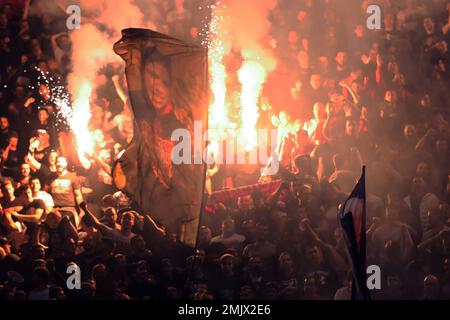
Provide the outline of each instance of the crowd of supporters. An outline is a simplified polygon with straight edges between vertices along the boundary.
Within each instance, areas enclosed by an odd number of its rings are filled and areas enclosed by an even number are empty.
[[[449,70],[450,1],[350,1],[343,7],[342,1],[280,0],[270,16],[271,28],[267,40],[278,60],[276,71],[269,75],[263,94],[273,109],[261,112],[259,121],[269,123],[272,115],[284,109],[293,120],[299,120],[303,128],[287,139],[279,173],[274,179],[282,179],[281,187],[272,194],[258,192],[222,203],[215,203],[212,209],[202,213],[196,252],[178,241],[177,230],[164,229],[143,212],[124,194],[113,187],[111,175],[112,162],[133,136],[133,118],[128,104],[121,65],[110,65],[97,76],[89,126],[94,134],[95,148],[92,157],[75,162],[66,143],[69,128],[59,119],[52,86],[38,81],[42,74],[65,82],[70,71],[72,46],[66,28],[64,10],[59,17],[43,11],[29,11],[30,1],[0,1],[0,155],[1,159],[0,228],[0,299],[295,299],[350,299],[352,280],[351,270],[337,216],[338,207],[347,197],[359,176],[362,163],[367,166],[367,264],[379,265],[381,272],[381,289],[370,291],[373,299],[450,299],[450,179]],[[166,32],[194,42],[199,41],[198,1],[153,1],[163,19],[155,22]],[[220,166],[209,173],[213,190],[259,182],[259,171],[249,175],[231,167]],[[382,6],[382,25],[380,30],[367,30],[365,9],[372,2]],[[67,268],[74,264],[81,270],[81,290],[67,287]]]

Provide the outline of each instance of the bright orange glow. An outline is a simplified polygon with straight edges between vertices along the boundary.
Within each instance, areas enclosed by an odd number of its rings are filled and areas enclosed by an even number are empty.
[[[73,104],[73,110],[72,117],[70,121],[70,125],[73,132],[76,138],[77,148],[77,152],[80,160],[88,155],[92,155],[93,152],[94,142],[91,132],[89,130],[88,124],[91,117],[90,106],[90,100],[92,89],[92,84],[88,81],[83,81],[76,92],[76,95]]]
[[[257,127],[256,127],[259,116],[258,102],[260,94],[265,78],[265,71],[259,62],[251,61],[245,61],[242,65],[238,72],[238,76],[241,86],[241,97],[240,101],[241,107],[241,128],[242,128],[245,141],[245,148],[247,152],[258,146],[257,145],[258,140],[257,133]]]

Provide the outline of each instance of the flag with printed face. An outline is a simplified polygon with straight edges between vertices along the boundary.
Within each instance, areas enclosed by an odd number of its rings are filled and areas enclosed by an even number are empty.
[[[199,47],[193,46],[163,34],[148,29],[123,29],[121,39],[114,44],[114,50],[126,63],[126,74],[130,103],[134,117],[134,138],[116,162],[113,169],[113,178],[115,186],[131,197],[140,207],[144,213],[149,215],[162,225],[176,231],[184,230],[181,241],[191,245],[195,243],[198,220],[201,207],[204,183],[205,169],[203,162],[194,161],[194,153],[198,155],[198,150],[204,150],[203,134],[207,127],[207,50]],[[175,145],[182,142],[190,147],[182,150],[189,161],[180,163],[173,159]],[[186,142],[182,138],[172,139],[175,130],[187,133],[189,138]],[[194,124],[198,120],[202,125],[196,135],[200,135],[201,142],[194,138]]]
[[[366,284],[366,205],[365,170],[365,166],[363,166],[361,176],[350,195],[341,207],[339,211],[339,220],[344,236],[345,241],[351,262],[353,274],[352,299],[359,300],[367,300],[371,298]]]

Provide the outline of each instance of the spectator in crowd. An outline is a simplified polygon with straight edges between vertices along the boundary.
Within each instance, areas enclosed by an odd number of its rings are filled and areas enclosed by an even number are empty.
[[[83,198],[81,192],[81,187],[78,178],[76,174],[67,170],[68,163],[66,157],[59,156],[56,161],[56,177],[50,183],[50,193],[54,201],[55,208],[62,213],[70,216],[75,226],[79,226],[80,220],[78,211],[78,207],[81,202],[83,202]]]
[[[223,245],[227,248],[232,248],[237,249],[245,240],[245,236],[235,233],[235,222],[233,219],[229,218],[222,222],[222,233],[219,235],[211,239],[211,243],[218,243]]]
[[[38,200],[42,200],[45,206],[45,212],[47,213],[51,212],[55,205],[52,196],[48,193],[46,191],[42,190],[42,185],[38,177],[34,177],[30,179],[30,186],[32,193],[32,195],[33,199]]]

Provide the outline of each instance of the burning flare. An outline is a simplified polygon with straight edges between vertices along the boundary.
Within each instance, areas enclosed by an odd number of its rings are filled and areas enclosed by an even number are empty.
[[[258,101],[265,78],[266,74],[264,69],[259,63],[252,61],[245,61],[238,72],[238,77],[241,84],[241,117],[242,121],[241,125],[245,141],[245,150],[249,151],[256,147],[258,142],[257,135],[257,127],[256,127],[259,115]]]
[[[84,159],[86,155],[92,155],[94,146],[94,142],[88,126],[89,121],[91,117],[90,106],[90,100],[92,89],[92,85],[88,80],[82,82],[78,88],[73,104],[73,110],[72,117],[70,120],[70,126],[76,138],[78,156],[80,160]]]

